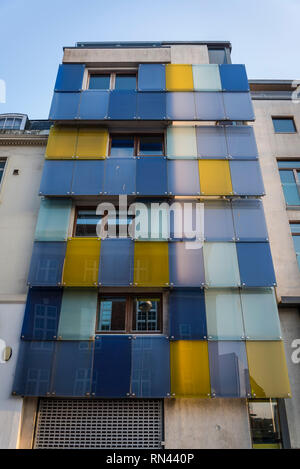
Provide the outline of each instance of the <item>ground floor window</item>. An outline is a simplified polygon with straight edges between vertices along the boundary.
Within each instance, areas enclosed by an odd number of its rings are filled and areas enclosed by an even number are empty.
[[[279,415],[278,402],[276,399],[267,399],[265,400],[249,400],[248,402],[250,423],[252,439],[252,444],[254,449],[278,449],[282,448],[282,440]]]

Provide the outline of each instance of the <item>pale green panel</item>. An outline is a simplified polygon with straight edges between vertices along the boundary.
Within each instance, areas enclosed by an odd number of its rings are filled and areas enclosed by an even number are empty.
[[[215,287],[234,287],[240,285],[240,277],[235,243],[218,243],[208,242],[204,244],[204,253],[205,275],[205,282],[208,286]]]
[[[182,127],[172,126],[167,129],[167,157],[171,159],[177,159],[175,158],[184,159],[197,159],[197,153],[196,132],[195,127],[188,127],[190,126]]]
[[[58,331],[58,338],[65,340],[88,340],[93,338],[95,333],[95,326],[97,310],[97,293],[96,289],[64,289]]]
[[[220,75],[219,70],[219,66],[212,64],[208,65],[192,65],[193,72],[194,88],[195,91],[221,91],[222,89]]]
[[[166,203],[158,203],[155,202],[151,203],[135,203],[136,210],[135,225],[135,239],[142,241],[166,241],[169,237],[169,205]]]
[[[67,199],[41,199],[41,203],[36,227],[35,236],[35,241],[63,241],[67,239],[72,202]]]

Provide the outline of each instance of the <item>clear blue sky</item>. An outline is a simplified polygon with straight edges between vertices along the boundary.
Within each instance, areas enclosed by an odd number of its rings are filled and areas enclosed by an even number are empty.
[[[299,34],[300,0],[98,0],[0,0],[0,79],[5,79],[7,91],[6,104],[0,104],[0,113],[9,112],[27,113],[30,118],[47,118],[58,65],[62,61],[63,46],[74,46],[76,41],[96,41],[225,40],[231,41],[233,46],[232,57],[233,63],[246,63],[249,79],[300,79]]]

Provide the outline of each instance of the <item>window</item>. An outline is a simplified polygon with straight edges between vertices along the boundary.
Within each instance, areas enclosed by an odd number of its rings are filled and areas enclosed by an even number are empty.
[[[296,222],[290,224],[292,236],[294,244],[294,248],[296,253],[297,260],[299,268],[300,270],[300,222]]]
[[[228,54],[230,57],[230,54],[229,49],[224,48],[216,49],[210,49],[209,47],[208,51],[209,57],[209,63],[212,64],[226,64],[230,63],[230,60],[228,60]]]
[[[22,119],[20,118],[1,118],[0,121],[0,129],[9,130],[7,129],[16,130],[20,130],[22,122]]]
[[[120,158],[124,157],[125,158],[133,156],[164,156],[164,136],[160,134],[154,134],[152,135],[142,135],[138,136],[130,135],[111,135],[110,148],[109,155],[112,157]]]
[[[113,89],[120,90],[136,90],[137,86],[137,77],[136,73],[117,73],[114,72],[110,73],[91,73],[89,77],[88,89],[105,90]]]
[[[77,207],[75,222],[74,237],[100,237],[97,233],[97,224],[101,223],[101,219],[107,215],[107,219],[103,229],[108,232],[108,237],[118,237],[123,235],[123,229],[121,233],[120,227],[125,224],[127,228],[126,229],[128,234],[129,225],[133,223],[134,215],[128,215],[127,212],[121,217],[122,213],[117,206],[116,209],[116,214],[110,213],[107,211],[105,211],[104,215],[96,215],[96,207]],[[100,234],[100,225],[98,231]]]
[[[288,206],[296,206],[300,205],[300,161],[294,160],[285,160],[283,161],[278,161],[278,164],[281,181],[285,198],[286,204]]]
[[[1,181],[4,173],[6,161],[6,159],[0,159],[0,184],[1,186]]]
[[[151,296],[137,296],[124,294],[124,296],[100,296],[98,318],[96,328],[96,333],[155,333],[162,332],[162,323],[161,298],[159,295]]]
[[[296,127],[293,118],[278,118],[272,117],[275,133],[296,133]]]
[[[252,439],[253,448],[258,449],[279,449],[282,447],[282,443],[280,426],[278,406],[277,400],[273,399],[267,400],[249,400],[248,405]]]

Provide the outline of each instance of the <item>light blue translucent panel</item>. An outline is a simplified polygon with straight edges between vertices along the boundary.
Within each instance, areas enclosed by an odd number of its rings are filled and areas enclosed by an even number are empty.
[[[166,83],[165,76],[165,64],[140,64],[138,72],[138,89],[141,91],[161,91],[165,90]]]
[[[52,102],[49,115],[49,120],[72,120],[77,118],[79,110],[79,105],[81,94],[80,92],[74,93],[55,92],[53,96]]]
[[[75,162],[73,181],[72,184],[72,194],[79,195],[97,195],[103,192],[104,174],[105,160],[97,160],[79,161],[79,160]]]
[[[163,398],[170,395],[170,347],[169,340],[165,337],[153,337],[137,336],[132,342],[132,364],[131,387],[132,395],[143,398]]]
[[[13,394],[25,396],[46,396],[51,390],[51,373],[55,342],[45,341],[36,341],[32,342],[28,341],[21,341],[13,386]]]
[[[106,119],[108,114],[109,91],[101,90],[86,90],[81,93],[80,107],[79,110],[79,118],[85,120]]]
[[[251,98],[251,96],[249,92],[242,93],[238,92],[224,92],[223,95],[226,119],[232,120],[253,121],[255,118]]]
[[[114,120],[132,120],[136,118],[137,102],[137,95],[136,91],[130,90],[114,90],[110,92],[110,95],[108,113],[108,118]]]
[[[210,64],[208,65],[205,64],[201,65],[192,65],[194,86],[194,91],[221,91],[222,87],[221,88],[221,83],[219,69],[218,65]]]
[[[240,398],[251,397],[250,381],[247,356],[245,342],[227,341],[218,341],[214,342],[210,341],[208,345],[210,372],[211,392],[213,397],[228,398]]]
[[[155,92],[147,93],[141,92],[137,94],[137,118],[145,120],[162,120],[166,119],[166,93],[160,92]]]
[[[62,91],[66,92],[75,91],[80,91],[82,88],[83,77],[85,68],[85,64],[60,64],[59,67],[55,85],[55,91]]]
[[[281,340],[281,330],[275,294],[272,288],[265,289],[261,288],[259,289],[245,289],[241,290],[241,297],[245,331],[247,340]]]
[[[187,161],[189,160],[168,160],[167,164],[168,174],[168,193],[173,195],[192,196],[196,195],[200,195],[200,184],[199,177],[198,162],[195,160]]]
[[[234,232],[232,212],[231,206],[230,202],[226,201],[207,201],[204,205],[204,235],[206,241],[232,241],[235,237]]]
[[[72,203],[70,199],[55,199],[41,199],[41,203],[35,233],[35,240],[40,241],[62,241],[66,240],[68,235],[69,221]]]
[[[230,170],[231,174],[232,186],[234,193],[240,195],[264,195],[265,191],[260,168],[260,165],[258,161],[240,161],[234,160],[229,162],[230,164]]]
[[[157,156],[151,157],[137,158],[136,177],[136,188],[137,194],[144,195],[163,195],[167,194],[167,161],[165,157],[161,157]]]
[[[205,308],[204,291],[200,289],[178,289],[176,290],[172,289],[169,296],[170,336],[176,340],[202,340],[207,338],[207,329]]]
[[[268,237],[266,224],[262,202],[259,200],[250,199],[246,200],[232,200],[234,226],[237,240],[244,241],[266,241]]]
[[[236,248],[235,243],[222,243],[224,242],[217,243],[209,242],[204,244],[204,254],[205,276],[205,282],[208,286],[215,287],[232,287],[240,285],[239,267],[238,264]]]
[[[199,126],[196,128],[197,144],[197,151],[198,157],[209,158],[226,158],[228,155],[228,153],[225,135],[225,130],[223,126]]]
[[[197,159],[197,149],[196,132],[195,127],[191,127],[187,126],[183,127],[172,126],[167,128],[167,157],[171,159],[177,158],[182,159],[186,158],[189,159]]]
[[[137,201],[135,212],[135,239],[142,241],[167,241],[169,237],[169,204],[162,200],[158,202],[155,200],[152,202],[141,200],[141,205]]]
[[[69,289],[65,288],[63,292],[61,311],[58,330],[58,338],[65,340],[89,340],[94,338],[97,309],[97,293],[96,289],[77,289],[71,288]]]
[[[55,358],[53,366],[52,388],[51,393],[59,397],[83,397],[90,394],[91,390],[91,381],[93,354],[93,342],[83,341],[75,340],[77,341],[57,341],[55,348]]]
[[[229,155],[233,158],[241,158],[254,159],[258,157],[258,151],[255,138],[253,127],[247,126],[226,126],[225,129]]]
[[[35,242],[34,244],[28,278],[28,284],[34,286],[55,286],[60,285],[62,277],[62,271],[66,249],[66,242]]]
[[[240,294],[238,289],[226,289],[209,288],[205,292],[207,327],[208,338],[215,340],[243,340],[245,335],[244,330]]]
[[[249,91],[249,86],[248,79],[245,67],[245,65],[237,64],[227,64],[225,65],[220,65],[219,67],[222,86],[223,91],[233,91],[238,92]]]
[[[114,158],[112,159],[106,159],[105,164],[104,193],[110,195],[134,194],[136,190],[136,160],[131,158]]]
[[[199,120],[209,121],[220,120],[225,120],[225,113],[223,99],[223,92],[195,92],[196,114],[196,119]]]
[[[69,195],[71,192],[72,178],[73,180],[74,161],[54,161],[50,160],[44,162],[44,166],[40,188],[40,195]]]
[[[167,109],[166,115],[167,119],[171,120],[175,120],[184,121],[184,120],[191,121],[195,120],[196,115],[195,114],[195,98],[193,92],[168,92],[166,95],[166,111]]]
[[[101,243],[99,277],[99,283],[103,286],[130,286],[133,282],[134,247],[134,242],[129,239],[104,239]]]
[[[179,287],[199,287],[203,285],[205,280],[204,275],[203,250],[203,244],[196,241],[192,241],[190,242],[177,242],[169,243],[169,272],[171,285]]]
[[[237,243],[236,245],[239,265],[241,282],[242,285],[250,287],[257,287],[272,286],[276,285],[276,281],[272,258],[269,243],[265,242],[250,243],[245,242],[243,243]]]

